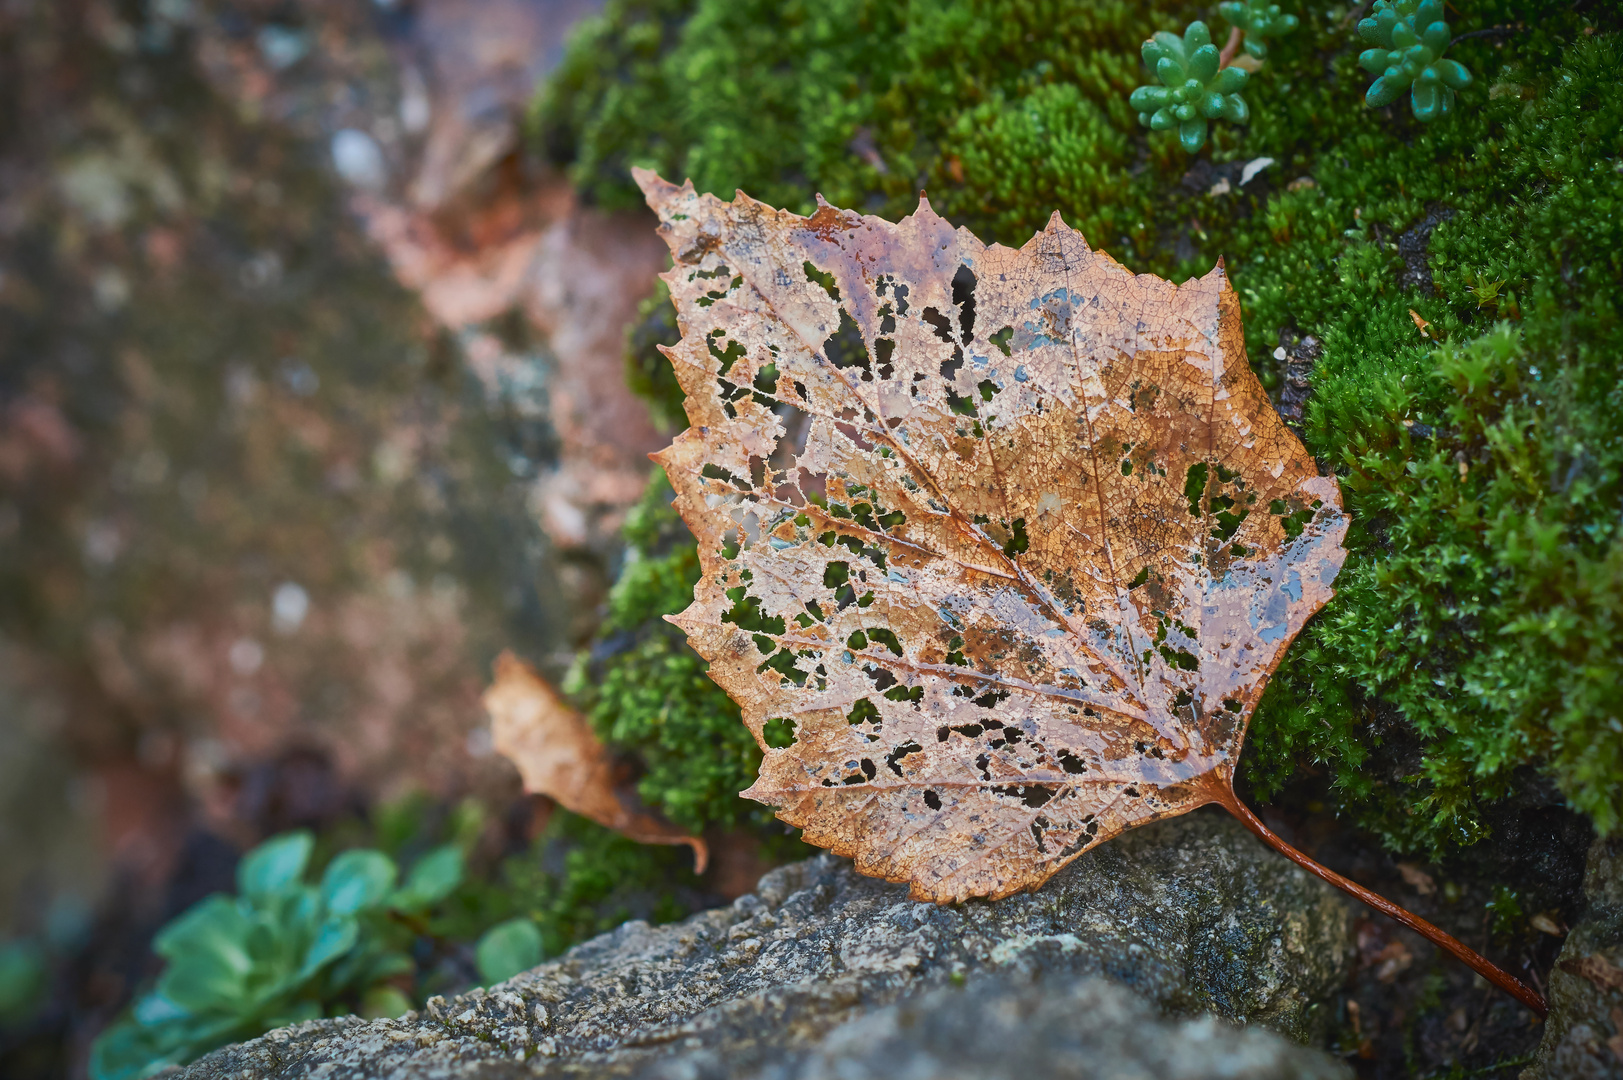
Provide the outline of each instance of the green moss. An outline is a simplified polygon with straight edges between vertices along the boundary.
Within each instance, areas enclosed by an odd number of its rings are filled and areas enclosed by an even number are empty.
[[[607,743],[635,752],[645,770],[638,787],[643,799],[682,827],[698,831],[712,826],[767,825],[771,812],[738,798],[738,793],[754,781],[761,754],[730,698],[707,677],[707,664],[688,646],[682,633],[662,619],[689,606],[700,571],[694,544],[669,503],[674,496],[662,473],[657,473],[641,503],[632,512],[624,529],[628,545],[625,564],[611,593],[608,616],[591,653],[582,657],[565,686],[584,705],[595,729]]]
[[[1208,271],[1221,254],[1242,301],[1248,350],[1266,386],[1282,385],[1275,347],[1308,333],[1323,343],[1302,431],[1310,449],[1340,476],[1354,522],[1337,597],[1289,652],[1254,721],[1245,772],[1264,799],[1313,762],[1328,771],[1343,809],[1399,847],[1443,850],[1484,836],[1483,807],[1511,790],[1521,767],[1542,767],[1601,829],[1615,830],[1623,808],[1623,724],[1618,718],[1623,566],[1619,295],[1623,272],[1623,96],[1616,84],[1619,13],[1511,0],[1473,4],[1455,18],[1454,33],[1521,27],[1456,41],[1450,52],[1478,76],[1451,115],[1421,126],[1406,107],[1364,108],[1358,42],[1342,6],[1304,3],[1296,32],[1275,40],[1247,90],[1250,125],[1214,127],[1202,157],[1188,159],[1171,132],[1143,133],[1125,98],[1145,77],[1138,46],[1201,12],[1165,4],[943,1],[898,6],[843,0],[820,6],[752,0],[696,0],[687,11],[612,3],[580,40],[537,112],[538,127],[599,202],[632,204],[625,164],[643,163],[727,196],[734,189],[805,211],[819,190],[833,203],[900,217],[925,185],[937,210],[989,239],[1020,244],[1056,210],[1129,268],[1177,279]],[[615,699],[629,708],[594,712],[602,729],[694,778],[717,773],[692,800],[670,798],[688,782],[649,786],[689,822],[726,812],[723,774],[746,779],[751,764],[723,735],[737,713],[692,667],[670,666],[681,644],[647,619],[685,605],[683,539],[660,555],[629,563],[602,646],[629,634]],[[674,416],[674,388],[651,369],[645,382]],[[1273,159],[1242,187],[1239,162]]]

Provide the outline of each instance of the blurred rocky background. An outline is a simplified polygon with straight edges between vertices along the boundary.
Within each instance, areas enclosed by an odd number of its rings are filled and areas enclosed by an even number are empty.
[[[3,0],[0,4],[0,935],[13,998],[0,1006],[28,1019],[0,1044],[0,1074],[81,1075],[89,1042],[152,972],[151,932],[205,894],[227,888],[240,850],[289,827],[334,831],[405,799],[458,811],[490,859],[523,847],[542,825],[546,807],[523,799],[513,769],[493,754],[479,695],[497,651],[512,646],[557,675],[590,633],[617,559],[617,526],[648,480],[646,454],[665,440],[623,384],[624,326],[662,266],[663,248],[642,217],[592,212],[521,146],[526,104],[590,0]]]

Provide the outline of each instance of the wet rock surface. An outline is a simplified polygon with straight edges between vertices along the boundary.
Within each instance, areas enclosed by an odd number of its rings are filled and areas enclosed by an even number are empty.
[[[1113,1052],[1107,1042],[1133,1033],[1147,1055],[1175,1031],[1198,1032],[1215,1050],[1252,1064],[1222,1076],[1318,1075],[1288,1063],[1310,1060],[1328,1076],[1332,1061],[1257,1031],[1236,1034],[1208,1019],[1173,1027],[1152,1014],[1182,1017],[1206,1013],[1316,1042],[1329,1022],[1328,1005],[1351,963],[1351,917],[1338,894],[1259,845],[1238,824],[1211,810],[1135,830],[1080,858],[1035,894],[945,907],[907,901],[905,887],[860,877],[846,861],[824,856],[767,874],[754,895],[667,927],[631,922],[507,983],[447,1000],[432,998],[424,1011],[390,1021],[334,1020],[285,1029],[205,1057],[184,1074],[191,1080],[398,1076],[822,1076],[848,1057],[853,1023],[869,1025],[896,1059],[935,1052],[915,1041],[922,1023],[947,1025],[966,999],[947,995],[959,985],[996,1005],[998,1031],[960,1023],[964,1036],[1019,1042],[1036,1057]],[[1102,1015],[1120,1015],[1127,1035],[1092,1033],[1060,1022],[1069,1005],[1031,1009],[1020,1004],[1050,997],[1097,1001]],[[1164,1075],[1213,1076],[1167,1060],[1153,1069],[1147,1056],[1144,1068]],[[1100,976],[1144,1001],[1083,981]]]
[[[1623,840],[1599,838],[1591,846],[1585,870],[1584,893],[1588,909],[1569,934],[1549,978],[1548,999],[1550,1010],[1542,1041],[1531,1066],[1521,1074],[1522,1080],[1555,1080],[1559,1078],[1623,1078]]]

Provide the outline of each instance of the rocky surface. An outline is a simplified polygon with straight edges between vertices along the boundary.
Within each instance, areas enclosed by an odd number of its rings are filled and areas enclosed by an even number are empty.
[[[1040,980],[1005,974],[970,981],[964,989],[942,988],[886,1007],[836,1028],[804,1059],[763,1069],[760,1080],[889,1080],[927,1076],[936,1080],[1029,1080],[1034,1077],[1100,1080],[1188,1080],[1245,1077],[1302,1080],[1347,1076],[1349,1071],[1333,1059],[1260,1030],[1235,1028],[1211,1016],[1169,1021],[1160,1017],[1144,1001],[1118,985],[1092,976]],[[654,1077],[689,1077],[703,1072],[683,1059],[649,1070]]]
[[[992,1055],[1004,1043],[1020,1043],[1034,1065],[1087,1050],[1109,1055],[1132,1042],[1147,1075],[1214,1076],[1219,1059],[1251,1063],[1220,1075],[1270,1076],[1309,1053],[1261,1032],[1235,1033],[1211,1018],[1173,1027],[1152,1017],[1210,1014],[1311,1041],[1323,1035],[1330,997],[1348,975],[1352,919],[1338,894],[1256,843],[1238,824],[1214,811],[1202,811],[1131,832],[1079,858],[1035,894],[945,907],[907,901],[905,888],[857,876],[846,861],[824,856],[775,871],[735,904],[659,928],[633,921],[499,987],[473,992],[391,1021],[334,1020],[285,1029],[208,1056],[187,1070],[187,1080],[390,1077],[832,1075],[862,1039],[877,1039],[896,1062],[942,1052],[914,1035],[937,1024]],[[1208,1042],[1213,1051],[1184,1059],[1166,1045],[1174,1031]],[[1147,1000],[1146,1005],[1096,983],[1075,979],[1099,975]],[[949,1019],[973,1008],[979,994],[987,1007],[976,1025]],[[1097,1024],[1066,1027],[1061,1015],[1090,1016],[1097,1009]],[[965,1069],[974,1057],[952,1053]]]
[[[1549,978],[1548,999],[1550,1010],[1542,1041],[1532,1066],[1522,1073],[1522,1080],[1623,1078],[1623,838],[1597,838],[1591,847],[1585,870],[1584,892],[1588,909],[1569,934]]]

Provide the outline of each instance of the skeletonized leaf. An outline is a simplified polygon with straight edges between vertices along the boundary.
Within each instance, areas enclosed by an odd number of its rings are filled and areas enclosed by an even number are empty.
[[[913,897],[944,902],[1034,888],[1082,851],[1129,827],[1188,811],[1229,791],[1250,713],[1290,640],[1331,595],[1346,527],[1338,490],[1279,419],[1246,362],[1238,302],[1221,268],[1181,286],[1126,270],[1055,217],[1021,250],[986,245],[933,214],[927,202],[898,224],[823,205],[808,219],[739,196],[731,204],[637,171],[676,262],[666,277],[684,335],[671,356],[692,426],[660,455],[704,566],[693,605],[676,618],[766,752],[758,781],[744,794],[773,806],[811,842],[854,858],[861,872],[912,883]]]
[[[518,768],[526,791],[547,795],[564,807],[643,844],[689,844],[695,854],[695,873],[703,873],[709,857],[704,840],[691,836],[649,811],[632,790],[616,785],[614,762],[583,716],[570,706],[540,674],[509,652],[503,652],[495,662],[495,681],[482,698],[491,717],[494,748]]]

